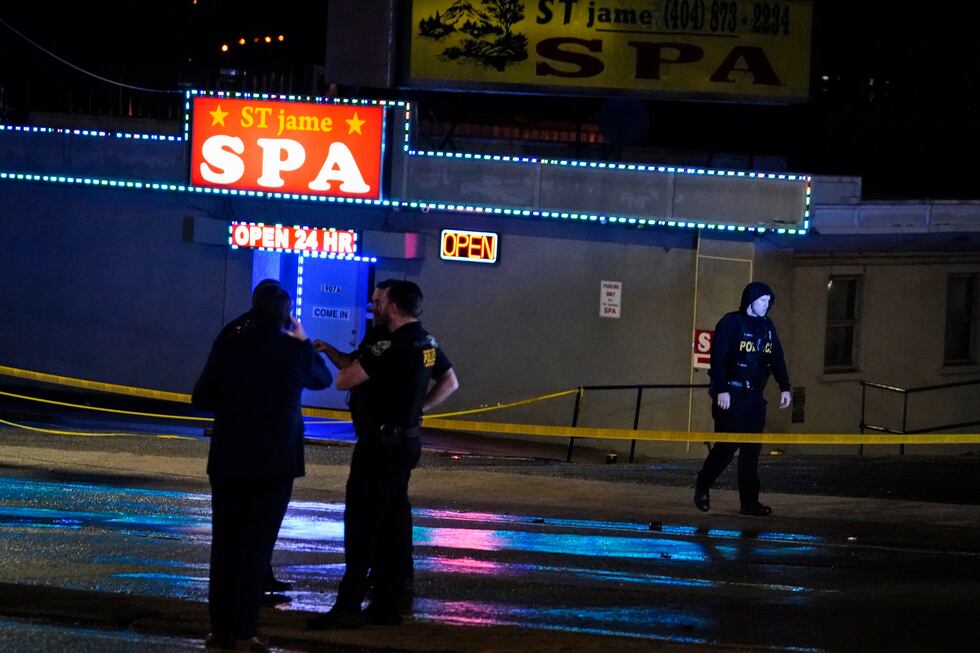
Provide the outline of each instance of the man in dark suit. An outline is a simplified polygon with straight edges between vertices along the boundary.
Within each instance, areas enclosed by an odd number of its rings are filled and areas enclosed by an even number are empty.
[[[274,605],[285,598],[281,594],[292,589],[292,583],[275,578],[271,562],[266,575],[266,580],[264,586],[265,604]],[[219,333],[217,339],[223,339],[236,334],[242,334],[253,329],[255,325],[251,308],[250,309],[225,325]],[[282,286],[277,279],[267,278],[260,281],[252,292],[257,291],[265,285],[273,285]],[[206,430],[210,434],[211,429]]]
[[[322,389],[330,385],[332,377],[298,321],[290,316],[291,298],[279,284],[259,284],[252,296],[251,329],[223,330],[213,346],[204,369],[194,389],[192,400],[196,407],[214,412],[215,418],[207,467],[212,489],[212,540],[209,595],[209,609],[212,631],[205,643],[207,647],[264,650],[264,645],[255,637],[261,598],[278,530],[288,504],[294,479],[305,474],[301,396],[303,388]]]

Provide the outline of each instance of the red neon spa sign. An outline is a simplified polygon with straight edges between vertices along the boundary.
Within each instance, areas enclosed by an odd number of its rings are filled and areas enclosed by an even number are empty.
[[[191,181],[193,185],[256,191],[373,199],[380,199],[383,120],[383,108],[378,106],[323,104],[235,99],[224,97],[194,97],[193,102],[191,144]]]
[[[318,252],[341,255],[352,255],[357,253],[356,233],[351,230],[338,230],[331,228],[308,228],[304,227],[232,222],[229,242],[232,247],[255,248],[302,252]]]

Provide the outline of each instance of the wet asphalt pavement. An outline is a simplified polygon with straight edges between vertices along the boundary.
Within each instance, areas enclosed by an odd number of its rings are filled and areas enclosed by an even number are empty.
[[[697,512],[691,504],[691,486],[701,462],[701,443],[692,443],[691,458],[604,464],[605,454],[578,441],[573,463],[565,463],[566,441],[527,442],[426,430],[424,455],[412,481],[417,569],[414,617],[402,627],[327,634],[304,631],[304,619],[330,606],[343,568],[342,533],[343,488],[353,440],[349,425],[310,420],[306,477],[298,481],[274,557],[277,575],[295,585],[263,613],[261,631],[282,651],[605,651],[611,650],[922,651],[971,650],[980,636],[980,455],[836,456],[762,456],[763,500],[774,505],[775,515],[762,519],[738,516],[734,465],[718,480],[709,514]],[[0,418],[41,429],[135,433],[119,437],[79,437],[0,427],[0,650],[149,651],[200,651],[207,628],[206,603],[210,525],[209,490],[204,468],[208,443],[199,424],[161,419],[135,419],[0,398]],[[100,398],[99,405],[159,412],[152,402]],[[88,398],[65,390],[47,397],[75,402]]]
[[[738,516],[731,468],[713,494],[713,511],[699,514],[690,503],[690,485],[700,460],[647,460],[634,464],[562,463],[563,449],[428,432],[429,448],[413,478],[417,575],[414,618],[400,628],[370,628],[354,633],[307,633],[301,626],[307,616],[330,606],[342,569],[342,490],[351,449],[348,443],[308,445],[308,476],[299,482],[273,560],[279,576],[295,585],[263,618],[262,631],[284,650],[694,650],[925,651],[970,649],[980,635],[980,504],[977,485],[980,456],[766,457],[761,464],[765,497],[777,512],[766,520]],[[206,622],[209,497],[203,469],[207,440],[151,437],[80,438],[0,429],[0,650],[63,650],[69,641],[75,651],[200,650]]]
[[[759,468],[764,492],[892,499],[980,506],[980,455],[969,453],[941,456],[925,456],[913,452],[907,455],[823,455],[761,456]],[[458,469],[469,468],[483,471],[675,487],[691,487],[702,462],[700,457],[681,459],[640,458],[636,463],[603,464],[604,452],[577,447],[574,464],[565,463],[565,443],[531,443],[474,435],[428,430],[421,468]],[[68,438],[2,428],[5,444],[29,446],[41,441],[46,446],[76,450],[188,457],[201,456],[202,427],[142,425],[144,437],[118,438]],[[317,424],[312,430],[319,430],[306,449],[308,464],[348,465],[353,436],[348,426],[337,425],[327,429]],[[68,428],[120,430],[120,422],[78,420]],[[718,480],[716,489],[736,489],[735,463]],[[161,433],[173,433],[189,440],[160,439],[151,436]],[[705,447],[700,443],[695,444],[695,450]],[[31,422],[38,427],[45,423]]]

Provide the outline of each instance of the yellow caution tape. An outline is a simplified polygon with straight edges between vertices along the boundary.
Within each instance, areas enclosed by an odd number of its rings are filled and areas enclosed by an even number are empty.
[[[579,392],[577,388],[549,394],[509,403],[479,408],[439,414],[424,416],[424,420],[438,419],[462,415],[479,413],[520,406],[569,395]]]
[[[206,417],[181,416],[114,409],[97,407],[45,399],[1,391],[0,395],[36,402],[99,412],[168,419],[212,422],[214,418]]]
[[[451,430],[520,435],[628,440],[694,442],[754,442],[775,444],[980,444],[980,434],[819,434],[775,433],[753,434],[750,440],[742,433],[689,432],[643,429],[601,428],[451,420],[445,418],[511,408],[582,392],[581,387],[500,405],[425,416],[422,424],[427,427]],[[190,403],[190,395],[104,383],[19,369],[0,365],[0,374],[47,383],[131,396],[150,398],[181,403]],[[213,422],[212,418],[178,416],[93,407],[30,397],[0,391],[0,395],[4,395],[27,400],[82,409],[138,416]],[[351,422],[350,411],[303,407],[302,415],[344,422]]]
[[[309,407],[302,407],[302,414],[305,416],[331,419],[331,422],[309,422],[313,424],[324,423],[347,422],[351,422],[351,416],[349,411],[343,411]]]
[[[99,382],[20,369],[0,365],[0,375],[8,376],[46,383],[136,397],[148,398],[187,404],[191,404],[191,395],[164,391]],[[103,408],[44,399],[0,391],[0,394],[25,400],[87,410],[137,416],[196,421],[213,421],[214,418],[171,415]],[[310,408],[303,408],[303,415],[350,421],[350,412]]]
[[[0,365],[0,375],[8,376],[46,383],[123,395],[155,399],[187,404],[191,403],[191,395],[93,381],[26,370]],[[157,414],[101,408],[0,392],[0,394],[32,401],[89,410],[139,416],[202,421],[212,421],[212,418],[190,417]],[[568,395],[579,391],[577,388],[505,404],[429,416],[430,419],[493,411],[537,402]],[[303,407],[302,412],[303,416],[323,418],[344,422],[351,422],[350,411],[344,411],[311,407]]]
[[[424,426],[450,430],[550,437],[568,437],[625,440],[695,442],[754,442],[776,444],[980,444],[980,434],[826,434],[770,433],[756,434],[673,431],[645,429],[636,430],[620,428],[568,427],[549,425],[467,421],[440,419],[424,419]]]
[[[4,366],[0,365],[0,375],[8,376],[46,383],[124,395],[156,399],[181,403],[190,403],[190,395],[178,393],[125,386],[37,372]]]
[[[113,432],[107,433],[80,431],[66,431],[33,427],[0,419],[0,423],[17,428],[34,432],[62,435],[84,437],[151,437],[163,439],[175,439],[194,440],[195,438],[170,434],[154,435],[120,432]]]
[[[423,422],[430,420],[469,414],[473,414],[505,409],[552,399],[580,392],[577,388],[534,397],[518,401],[498,405],[438,414],[423,416]],[[303,407],[303,414],[307,416],[327,418],[347,422],[351,421],[350,412],[308,407]],[[316,424],[321,422],[311,422]]]

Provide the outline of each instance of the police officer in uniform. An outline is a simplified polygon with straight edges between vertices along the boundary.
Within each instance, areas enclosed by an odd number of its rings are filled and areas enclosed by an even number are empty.
[[[315,348],[322,353],[339,369],[346,368],[361,356],[368,352],[375,343],[388,338],[389,330],[376,319],[355,351],[347,353],[341,351],[331,344],[319,339],[313,341]],[[458,380],[450,362],[441,349],[437,349],[437,362],[432,368],[432,379],[436,382],[426,396],[422,412],[427,412],[431,408],[440,403],[459,388]],[[378,283],[372,293],[370,306],[372,315],[378,316],[378,305],[387,288],[397,280],[387,279]],[[354,407],[367,388],[367,383],[351,388],[350,405]]]
[[[747,285],[743,291],[739,310],[725,314],[716,326],[712,344],[710,371],[710,392],[716,432],[735,433],[761,433],[765,427],[766,409],[764,389],[771,372],[780,388],[780,409],[788,408],[792,403],[791,387],[780,342],[774,324],[767,315],[775,300],[773,291],[764,283],[754,282]],[[738,486],[742,515],[765,516],[772,512],[771,508],[759,502],[758,460],[761,448],[761,443],[743,443],[715,442],[711,449],[696,480],[694,502],[699,511],[708,511],[710,507],[710,490],[716,479],[732,461],[735,451],[739,451],[738,472]]]
[[[345,523],[345,570],[334,606],[330,611],[308,622],[310,629],[356,628],[366,623],[396,625],[401,622],[399,602],[406,575],[405,556],[411,545],[410,523],[404,516],[411,513],[407,493],[411,472],[419,460],[421,449],[419,435],[423,407],[431,407],[429,386],[439,353],[438,343],[422,327],[418,320],[421,310],[422,292],[415,283],[395,279],[376,297],[375,320],[388,331],[388,336],[373,343],[354,362],[338,371],[337,389],[358,389],[351,403],[352,416],[357,437],[346,490]],[[361,605],[366,593],[368,570],[373,570],[374,588],[372,601],[362,614]]]
[[[331,344],[319,339],[314,340],[314,346],[319,352],[324,353],[327,357],[339,370],[349,366],[360,356],[369,350],[372,345],[379,340],[386,339],[389,333],[386,327],[382,326],[377,318],[375,319],[355,351],[349,352],[342,352]],[[371,296],[370,311],[373,316],[378,316],[378,303],[388,287],[396,280],[386,279],[376,284]],[[365,386],[359,386],[351,390],[352,397]]]
[[[376,318],[356,350],[348,353],[342,352],[329,343],[318,339],[313,341],[315,348],[326,355],[329,360],[339,369],[346,368],[362,356],[370,354],[372,348],[377,342],[389,339],[390,333],[380,318]],[[457,377],[451,363],[440,348],[437,348],[436,361],[430,370],[434,384],[428,392],[423,403],[423,413],[427,412],[457,390],[459,386]],[[404,523],[397,531],[408,535],[409,541],[398,546],[398,550],[402,553],[405,572],[401,606],[403,612],[410,612],[414,595],[414,570],[412,558],[412,545],[410,539],[412,531],[412,517],[410,507],[406,507],[398,517]],[[369,396],[370,380],[351,388],[349,404],[353,415],[363,411],[365,407],[360,405]],[[388,287],[397,280],[387,279],[376,284],[371,297],[371,312],[373,316],[380,316],[379,305]],[[367,583],[373,585],[375,572],[373,568]]]

